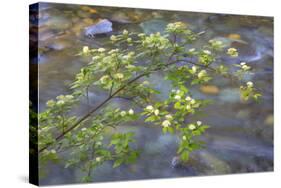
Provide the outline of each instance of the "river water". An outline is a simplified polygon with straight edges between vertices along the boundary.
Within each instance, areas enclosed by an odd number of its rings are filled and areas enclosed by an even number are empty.
[[[228,82],[220,79],[215,79],[209,87],[192,89],[193,95],[197,98],[211,98],[216,102],[205,109],[205,116],[200,118],[203,122],[207,122],[211,127],[203,138],[207,144],[205,149],[192,153],[192,160],[186,164],[176,168],[172,167],[172,161],[176,155],[176,148],[179,140],[176,135],[162,134],[159,128],[146,125],[140,121],[133,124],[120,126],[117,131],[135,131],[137,142],[136,147],[142,151],[139,159],[135,164],[128,166],[124,165],[119,168],[113,169],[111,163],[106,163],[93,171],[93,182],[158,178],[181,177],[191,176],[273,171],[273,19],[266,17],[239,16],[220,14],[208,14],[188,12],[178,12],[155,10],[129,9],[120,8],[51,4],[40,3],[39,19],[39,90],[39,110],[43,111],[47,100],[54,98],[58,95],[71,93],[67,85],[74,80],[74,76],[89,60],[81,57],[75,56],[83,46],[87,45],[91,47],[111,47],[107,42],[109,34],[100,35],[91,38],[84,35],[84,28],[95,23],[100,19],[107,19],[113,23],[113,33],[118,33],[124,29],[149,33],[161,30],[168,22],[181,21],[186,23],[195,31],[207,31],[202,39],[218,38],[230,45],[239,49],[240,54],[239,61],[244,61],[253,67],[254,73],[246,76],[244,80],[253,80],[263,93],[263,97],[261,103],[242,103],[239,96],[239,90]],[[65,169],[63,165],[51,164],[48,167],[49,174],[40,180],[41,184],[54,184],[75,183],[79,182],[82,174],[76,169]],[[158,97],[163,98],[170,89],[170,84],[163,81],[163,73],[153,75],[150,79],[151,83],[164,94]],[[95,105],[105,97],[105,93],[93,88],[90,93],[91,105]],[[123,101],[114,101],[128,108],[128,104]],[[77,112],[82,114],[87,110],[82,108]],[[225,65],[230,65],[234,61],[228,60]]]

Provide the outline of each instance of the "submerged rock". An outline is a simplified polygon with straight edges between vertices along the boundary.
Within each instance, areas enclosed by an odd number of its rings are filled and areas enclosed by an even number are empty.
[[[144,33],[149,34],[155,33],[158,32],[162,33],[164,32],[166,27],[168,23],[165,21],[158,19],[151,19],[153,20],[149,20],[144,22],[140,24],[140,27],[143,29]]]
[[[205,86],[201,86],[200,89],[201,92],[209,95],[217,95],[220,91],[218,87],[214,85],[203,85]]]
[[[112,22],[110,22],[110,21],[106,19],[103,19],[98,22],[92,25],[85,28],[84,30],[84,34],[89,37],[94,37],[94,35],[101,34],[103,34],[108,33],[112,31]]]

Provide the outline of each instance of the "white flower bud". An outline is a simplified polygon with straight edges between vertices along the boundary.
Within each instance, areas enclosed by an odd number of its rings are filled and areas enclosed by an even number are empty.
[[[123,79],[124,77],[125,76],[121,73],[116,73],[115,76],[117,79]]]
[[[159,110],[157,108],[154,112],[154,113],[157,117],[159,114]]]
[[[208,50],[203,50],[204,53],[210,55],[212,53]]]
[[[166,116],[165,114],[165,117],[167,120],[171,120],[173,118],[171,114],[167,114]]]
[[[181,96],[180,95],[176,95],[174,98],[177,100],[180,100],[181,98]]]
[[[127,112],[131,115],[135,114],[134,113],[134,110],[132,109],[131,109]]]
[[[82,53],[86,53],[85,54],[89,52],[89,47],[88,46],[84,46],[82,51],[84,52]]]
[[[196,102],[193,98],[190,102],[191,104],[195,104]]]
[[[165,120],[162,122],[162,126],[165,127],[169,127],[171,124],[169,120]]]
[[[123,118],[126,114],[126,111],[121,111],[120,114]]]
[[[249,87],[253,87],[254,83],[253,85],[253,82],[249,81],[248,83],[247,81],[247,86]]]
[[[106,51],[105,50],[104,48],[103,48],[99,48],[97,51],[101,53]]]
[[[190,130],[193,130],[197,127],[193,124],[190,124],[189,127]]]
[[[196,66],[192,66],[192,70],[193,74],[196,73],[197,69],[197,67]]]
[[[187,101],[191,101],[193,99],[189,96],[188,96],[184,99]]]
[[[146,107],[146,110],[152,111],[154,109],[153,106],[150,105]]]
[[[191,108],[190,104],[189,106],[188,104],[186,107],[187,110],[190,110]]]
[[[101,161],[101,157],[96,157],[96,161],[99,162]]]

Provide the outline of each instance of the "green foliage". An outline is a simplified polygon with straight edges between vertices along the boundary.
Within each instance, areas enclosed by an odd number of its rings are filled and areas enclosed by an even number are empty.
[[[122,165],[128,165],[135,162],[140,154],[134,140],[134,132],[117,133],[119,125],[144,119],[145,124],[152,124],[159,127],[163,134],[173,134],[179,136],[180,140],[177,153],[183,162],[187,161],[193,151],[203,148],[204,144],[200,139],[209,126],[204,124],[199,120],[191,123],[192,115],[202,113],[204,107],[210,104],[210,100],[195,99],[189,89],[212,81],[213,77],[220,76],[226,79],[236,80],[239,86],[242,82],[243,74],[251,71],[251,67],[243,62],[235,66],[238,70],[234,73],[230,72],[226,64],[223,64],[220,58],[225,55],[237,57],[239,52],[234,48],[225,49],[223,42],[216,40],[211,40],[202,46],[195,45],[197,41],[204,32],[195,33],[189,29],[187,25],[181,22],[169,23],[164,34],[157,33],[148,35],[141,33],[136,33],[125,30],[121,33],[110,37],[113,48],[109,49],[102,48],[92,49],[85,45],[79,55],[92,58],[88,65],[82,68],[71,85],[72,93],[67,95],[60,95],[54,100],[49,100],[44,111],[39,114],[39,144],[40,170],[50,162],[59,162],[64,164],[65,168],[78,168],[86,175],[81,178],[85,182],[92,181],[93,173],[98,166],[102,165],[106,162],[112,163],[112,167],[116,168]],[[170,92],[167,99],[159,101],[156,96],[162,93],[145,79],[157,71],[165,73],[165,79],[171,83],[173,88]],[[240,86],[241,98],[245,100],[257,100],[262,96],[250,81],[246,86]],[[98,87],[107,93],[107,97],[96,106],[90,106],[88,92],[92,87]],[[119,98],[129,101],[133,106],[129,109],[119,109],[109,103],[113,98]],[[89,109],[86,114],[82,115],[75,114],[75,109],[80,107],[84,98],[86,96]],[[191,47],[193,43],[196,48]]]

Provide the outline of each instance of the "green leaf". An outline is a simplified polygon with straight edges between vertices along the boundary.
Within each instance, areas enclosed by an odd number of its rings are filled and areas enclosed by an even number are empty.
[[[188,161],[189,157],[189,152],[187,151],[186,151],[182,152],[182,154],[180,156],[181,160],[185,162]]]
[[[124,161],[122,158],[120,158],[116,160],[113,165],[113,168],[119,167]]]

